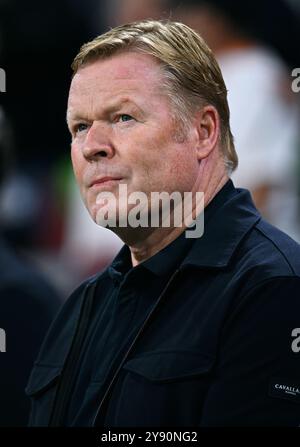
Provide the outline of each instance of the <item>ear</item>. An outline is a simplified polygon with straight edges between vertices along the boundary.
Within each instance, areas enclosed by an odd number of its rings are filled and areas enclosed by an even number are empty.
[[[197,155],[199,161],[209,156],[209,155],[214,149],[218,144],[220,132],[220,120],[219,115],[215,107],[211,105],[207,105],[202,108],[195,116],[195,128],[197,135]]]

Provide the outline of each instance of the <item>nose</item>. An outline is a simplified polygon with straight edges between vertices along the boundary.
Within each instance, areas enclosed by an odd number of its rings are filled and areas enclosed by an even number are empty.
[[[93,122],[92,126],[89,129],[84,143],[83,152],[84,157],[89,161],[97,161],[101,158],[107,157],[108,158],[112,158],[114,154],[114,149],[111,141],[109,137],[109,132],[104,125],[96,122]]]

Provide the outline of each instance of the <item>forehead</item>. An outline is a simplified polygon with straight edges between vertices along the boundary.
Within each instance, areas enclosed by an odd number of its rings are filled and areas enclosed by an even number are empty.
[[[72,79],[69,95],[69,104],[75,97],[88,97],[96,95],[101,95],[109,97],[118,93],[123,93],[136,92],[145,94],[151,91],[156,90],[161,86],[162,76],[161,66],[155,58],[149,55],[135,52],[125,52],[103,59],[96,60],[79,69]]]

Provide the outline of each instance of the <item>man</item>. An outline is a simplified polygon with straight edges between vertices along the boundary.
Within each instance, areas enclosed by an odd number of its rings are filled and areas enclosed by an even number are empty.
[[[237,158],[229,125],[229,113],[224,82],[215,58],[201,37],[185,25],[171,22],[143,21],[118,27],[84,45],[73,63],[74,74],[70,89],[67,117],[72,139],[72,161],[83,199],[93,220],[109,227],[126,243],[108,269],[85,282],[71,296],[57,318],[43,344],[26,389],[32,400],[31,426],[132,426],[299,425],[300,356],[297,337],[300,324],[300,248],[293,240],[263,220],[254,206],[248,190],[234,188],[230,175],[237,165]],[[175,225],[179,207],[154,204],[154,192],[192,194],[191,209],[182,225]],[[204,231],[201,231],[202,203],[197,193],[204,192]],[[133,197],[138,197],[142,203],[135,221],[131,218],[136,210]],[[159,225],[146,225],[150,213],[158,217]],[[187,226],[198,231],[198,237],[187,236]],[[170,226],[164,226],[166,210],[171,212]]]

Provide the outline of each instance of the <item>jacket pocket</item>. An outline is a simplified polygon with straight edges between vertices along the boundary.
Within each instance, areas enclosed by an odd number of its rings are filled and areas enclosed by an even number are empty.
[[[185,380],[208,373],[211,369],[214,363],[214,358],[197,352],[189,351],[161,351],[157,352],[151,352],[129,360],[124,364],[123,368],[134,373],[144,377],[148,380],[155,382],[164,383],[175,381]]]
[[[61,366],[54,366],[35,363],[29,378],[27,386],[25,390],[26,395],[31,398],[31,412],[29,422],[29,426],[48,426],[49,421],[54,400],[58,382],[62,368]]]
[[[199,424],[203,405],[207,391],[213,376],[213,368],[216,358],[194,351],[156,351],[142,354],[128,360],[123,366],[121,375],[112,393],[109,407],[107,423],[116,426],[191,426]]]

